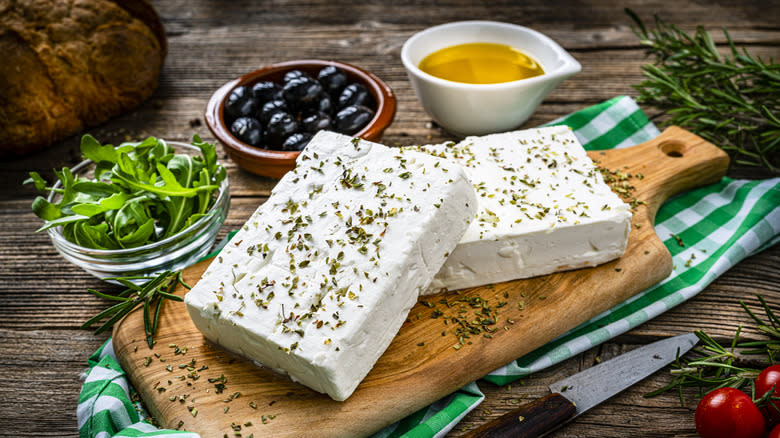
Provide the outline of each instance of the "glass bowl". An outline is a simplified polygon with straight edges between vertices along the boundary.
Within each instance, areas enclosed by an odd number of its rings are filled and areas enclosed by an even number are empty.
[[[114,250],[106,250],[87,248],[66,240],[62,234],[62,227],[54,227],[47,230],[55,249],[67,260],[83,269],[94,276],[103,279],[110,277],[131,276],[144,276],[149,277],[166,270],[178,271],[194,263],[209,253],[216,239],[218,232],[226,218],[230,203],[229,185],[227,175],[221,183],[214,204],[205,215],[193,224],[174,235],[162,240],[149,244],[133,248]],[[74,176],[90,176],[94,166],[92,160],[84,160],[72,169]],[[183,142],[166,142],[178,152],[197,156],[201,150]],[[52,191],[47,199],[51,202],[56,192]],[[56,190],[62,186],[58,180],[53,186]]]

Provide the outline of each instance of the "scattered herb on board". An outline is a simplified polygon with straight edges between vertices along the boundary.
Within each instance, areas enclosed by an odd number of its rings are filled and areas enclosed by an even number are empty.
[[[32,207],[35,214],[46,221],[39,231],[58,226],[62,226],[62,235],[69,241],[88,248],[112,250],[138,247],[167,238],[188,227],[205,215],[213,204],[221,182],[225,179],[226,171],[217,161],[215,146],[202,140],[195,134],[192,144],[201,150],[201,156],[178,154],[164,140],[151,137],[137,144],[102,145],[91,135],[83,135],[81,142],[81,154],[95,163],[94,178],[77,177],[69,167],[53,171],[61,183],[59,188],[52,187],[36,172],[31,172],[25,183],[31,183],[44,195],[55,192],[54,203],[39,195],[33,202]]]
[[[692,36],[656,17],[654,29],[648,29],[633,11],[625,10],[638,26],[632,29],[656,61],[641,68],[646,79],[633,87],[639,92],[638,102],[651,104],[663,110],[668,117],[663,121],[664,125],[677,125],[692,131],[726,151],[735,163],[766,168],[775,173],[780,173],[780,64],[775,64],[771,57],[767,62],[759,57],[751,56],[745,48],[737,49],[727,31],[723,29],[728,45],[728,54],[721,55],[709,33],[700,25]]]
[[[499,309],[508,304],[504,301],[499,301],[496,305],[490,304],[489,300],[478,296],[465,296],[456,291],[456,295],[453,299],[441,298],[438,303],[444,306],[444,310],[439,309],[435,303],[421,299],[420,303],[433,310],[429,317],[436,319],[441,318],[444,324],[450,327],[450,331],[457,341],[453,346],[454,350],[459,350],[465,345],[472,344],[471,337],[481,336],[488,339],[492,339],[494,334],[500,329],[496,326],[499,322],[498,315]],[[442,336],[446,336],[446,332],[442,331]],[[503,329],[508,330],[506,324]],[[421,342],[418,346],[422,346]]]
[[[157,330],[162,301],[168,299],[175,301],[183,301],[183,297],[172,294],[175,288],[179,283],[188,289],[192,288],[183,281],[181,272],[166,271],[153,278],[139,276],[107,278],[123,284],[127,288],[116,295],[106,294],[93,289],[87,291],[99,297],[119,302],[86,321],[80,328],[87,328],[104,321],[96,330],[94,334],[98,334],[110,328],[136,307],[143,306],[144,329],[147,343],[151,349],[154,344],[153,338]],[[133,280],[148,279],[141,284],[134,284]]]
[[[672,381],[667,385],[644,396],[651,397],[676,389],[679,394],[681,405],[685,405],[682,390],[685,386],[698,388],[700,396],[722,387],[731,387],[739,389],[750,386],[751,393],[755,393],[753,386],[756,378],[767,363],[774,364],[780,359],[780,319],[759,294],[757,297],[767,320],[759,316],[747,305],[741,301],[739,303],[755,323],[757,330],[766,335],[768,339],[740,343],[741,325],[737,330],[729,345],[724,347],[702,330],[695,332],[701,343],[701,348],[694,348],[685,356],[694,357],[685,360],[679,357],[671,365]]]
[[[627,200],[632,211],[636,211],[637,207],[646,204],[644,201],[638,199],[634,194],[636,188],[632,185],[631,180],[634,179],[640,180],[644,179],[644,175],[640,173],[633,174],[626,171],[626,169],[610,170],[601,166],[596,160],[597,169],[602,175],[605,183],[609,185],[613,192],[619,196],[624,200]]]

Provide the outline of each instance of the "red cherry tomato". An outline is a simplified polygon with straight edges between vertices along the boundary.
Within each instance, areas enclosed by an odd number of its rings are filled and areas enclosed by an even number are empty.
[[[755,380],[755,398],[761,398],[774,386],[773,397],[780,397],[780,365],[773,365],[764,369]],[[761,411],[770,426],[780,424],[780,400],[775,401],[771,401],[771,405],[769,404],[761,409]]]
[[[780,438],[780,425],[775,427],[774,427],[769,434],[768,438]]]
[[[715,390],[707,394],[698,404],[695,414],[695,425],[700,438],[763,438],[766,433],[766,427],[764,419],[761,413],[750,397],[740,390],[726,387]]]

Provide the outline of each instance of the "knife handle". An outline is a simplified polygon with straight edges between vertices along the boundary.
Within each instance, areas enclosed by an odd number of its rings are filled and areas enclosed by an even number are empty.
[[[553,393],[530,403],[523,405],[484,425],[470,432],[464,438],[534,438],[559,426],[576,414],[576,408],[573,403],[560,394]]]

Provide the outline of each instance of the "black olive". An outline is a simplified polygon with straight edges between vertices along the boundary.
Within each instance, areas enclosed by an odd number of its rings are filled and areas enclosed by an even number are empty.
[[[317,112],[323,112],[332,116],[335,108],[331,97],[325,92],[321,91],[315,99],[298,105],[292,104],[288,105],[300,113],[301,117]]]
[[[299,70],[291,70],[284,75],[284,77],[283,81],[285,84],[290,81],[297,78],[304,77],[310,78],[311,77],[307,74]]]
[[[239,117],[231,124],[230,131],[237,139],[247,144],[254,146],[259,146],[262,141],[262,127],[256,119],[249,117]]]
[[[298,131],[298,122],[293,116],[285,112],[276,112],[271,117],[268,123],[266,131],[266,139],[271,146],[281,146],[282,142],[289,136],[297,131]]]
[[[290,106],[297,108],[305,108],[315,101],[322,90],[322,85],[318,82],[308,77],[298,77],[287,82],[284,86],[282,91],[284,98]]]
[[[347,76],[345,72],[336,66],[327,66],[319,71],[317,79],[323,86],[326,91],[333,97],[338,97],[341,92],[347,83]]]
[[[225,109],[229,118],[236,118],[246,116],[250,116],[257,109],[257,102],[253,97],[250,90],[245,86],[240,86],[233,89],[229,94],[225,102]]]
[[[361,105],[350,105],[340,110],[336,115],[333,123],[337,131],[347,135],[355,134],[366,125],[374,116],[374,112],[370,109]]]
[[[305,132],[300,132],[298,133],[294,133],[286,138],[282,145],[282,150],[289,151],[302,151],[312,138],[312,134]]]
[[[334,113],[335,107],[334,107],[332,99],[330,95],[323,91],[318,95],[316,103],[311,110],[322,112],[330,115]]]
[[[264,82],[259,82],[253,85],[251,90],[254,97],[258,102],[261,105],[269,101],[277,99],[281,99],[281,87],[277,84],[270,81],[262,81]]]
[[[338,108],[343,108],[350,105],[356,105],[371,106],[372,99],[371,96],[363,85],[356,83],[348,84],[341,93],[338,99]]]
[[[331,119],[329,115],[325,113],[321,112],[317,112],[309,115],[303,118],[301,122],[302,128],[306,131],[310,133],[315,133],[321,130],[331,129]]]
[[[267,124],[270,119],[272,115],[278,112],[284,112],[288,111],[288,106],[284,100],[279,99],[277,100],[273,100],[265,103],[262,107],[257,118],[263,124]]]

